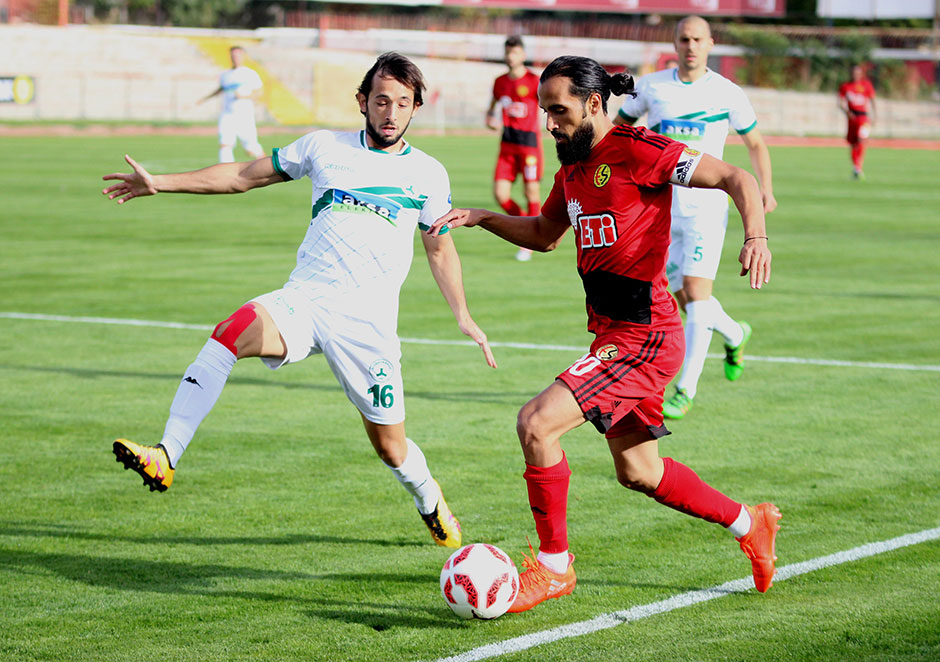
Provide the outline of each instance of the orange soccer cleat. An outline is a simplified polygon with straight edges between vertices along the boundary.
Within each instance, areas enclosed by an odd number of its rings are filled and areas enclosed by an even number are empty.
[[[747,534],[737,539],[742,550],[752,562],[752,569],[755,587],[761,593],[766,592],[772,585],[777,557],[775,551],[775,537],[780,528],[777,523],[781,516],[779,509],[771,503],[763,503],[753,507],[745,505],[751,517],[751,527]]]
[[[526,611],[546,600],[560,597],[572,593],[577,583],[577,579],[573,567],[574,555],[570,553],[568,567],[565,573],[556,573],[540,563],[530,545],[531,557],[523,555],[523,564],[526,569],[520,576],[520,588],[515,600],[508,610],[509,614]]]

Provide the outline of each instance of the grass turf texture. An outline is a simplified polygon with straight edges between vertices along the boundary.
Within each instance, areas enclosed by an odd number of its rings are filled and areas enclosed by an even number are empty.
[[[353,410],[320,357],[273,373],[254,360],[238,364],[220,401],[202,427],[167,494],[152,494],[114,461],[109,444],[116,435],[150,443],[158,439],[180,375],[204,342],[207,332],[0,319],[0,658],[7,660],[135,660],[151,656],[179,660],[321,660],[428,659],[744,577],[750,566],[726,531],[671,511],[617,485],[604,440],[587,424],[563,440],[573,469],[568,525],[580,580],[574,595],[495,622],[457,621],[438,595],[437,575],[450,551],[434,547],[404,492],[375,458]],[[216,154],[212,138],[2,138],[3,210],[0,216],[0,310],[215,324],[250,297],[282,285],[306,226],[311,194],[306,181],[228,197],[162,196],[118,207],[98,194],[103,173],[123,169],[124,151],[156,171],[200,168]],[[660,446],[731,496],[752,503],[770,498],[781,507],[780,564],[788,564],[940,525],[940,447],[936,444],[939,373],[749,362],[740,382],[724,382],[719,361],[709,360],[691,413]],[[935,365],[940,362],[937,208],[933,152],[871,151],[865,182],[851,182],[847,149],[779,148],[773,151],[778,209],[769,220],[775,275],[763,292],[751,292],[735,274],[741,227],[733,211],[716,293],[728,311],[755,326],[748,354]],[[739,594],[617,628],[511,655],[503,659],[845,660],[934,660],[940,658],[940,630],[934,593],[940,582],[940,542],[931,542],[778,583],[767,595]],[[518,408],[578,356],[578,352],[497,348],[498,371],[487,369],[476,347],[403,345],[409,434],[421,445],[470,541],[494,542],[518,559],[527,535],[535,539],[513,426]],[[511,259],[515,249],[481,230],[456,231],[473,316],[494,341],[587,345],[582,292],[575,272],[572,241],[523,265]],[[449,167],[456,205],[490,206],[494,138],[414,138]],[[416,237],[416,261],[402,294],[401,336],[452,340],[461,337],[431,278]],[[744,150],[729,146],[728,159],[743,165]]]

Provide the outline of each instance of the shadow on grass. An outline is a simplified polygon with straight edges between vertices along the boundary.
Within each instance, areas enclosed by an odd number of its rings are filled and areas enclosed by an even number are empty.
[[[427,547],[427,543],[411,540],[376,539],[310,534],[289,534],[278,536],[225,536],[181,535],[132,536],[109,533],[98,533],[75,528],[68,525],[7,522],[0,522],[0,536],[42,537],[141,544],[181,544],[207,546],[218,545],[244,545],[249,546],[274,545],[331,544],[367,545],[383,547]]]
[[[205,564],[18,550],[0,548],[0,573],[16,571],[26,574],[49,573],[71,582],[125,592],[204,596],[217,599],[231,599],[300,605],[308,616],[364,625],[378,631],[401,627],[460,627],[444,605],[439,609],[410,606],[397,601],[387,603],[338,600],[317,594],[342,592],[348,594],[356,587],[367,585],[397,585],[420,584],[436,591],[438,579],[436,573],[350,573],[316,574],[249,568],[218,564]],[[286,592],[216,588],[217,584],[245,583],[251,581],[282,582],[287,588]],[[302,582],[299,595],[297,585]]]
[[[9,364],[0,364],[0,370],[5,370],[66,375],[90,379],[101,378],[142,379],[179,382],[182,373],[169,374],[67,367],[52,367]],[[406,384],[405,395],[409,398],[436,401],[473,402],[518,406],[533,396],[533,391],[505,392],[500,393],[489,391],[470,392],[446,391],[422,391],[409,389]],[[276,381],[265,379],[232,376],[226,382],[231,385],[264,386],[278,387],[290,390],[299,389],[336,393],[342,393],[342,388],[338,385],[329,385]]]

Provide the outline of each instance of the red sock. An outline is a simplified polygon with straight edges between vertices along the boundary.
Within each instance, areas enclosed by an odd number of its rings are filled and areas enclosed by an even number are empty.
[[[508,199],[505,203],[500,203],[501,208],[509,215],[514,216],[522,216],[522,211],[520,206],[512,199]]]
[[[538,467],[527,464],[524,475],[527,485],[529,502],[533,514],[540,543],[539,550],[546,553],[561,553],[568,549],[566,514],[569,479],[571,472],[564,454],[561,462],[551,467]]]
[[[540,202],[529,202],[528,205],[528,209],[527,216],[538,216],[540,213],[541,206]]]
[[[664,473],[661,483],[651,495],[657,502],[689,515],[701,518],[727,527],[734,523],[740,512],[742,505],[736,502],[707,484],[692,470],[685,465],[670,458],[663,458]]]
[[[864,149],[864,145],[861,143],[852,144],[851,155],[853,165],[856,170],[861,170],[863,161]]]

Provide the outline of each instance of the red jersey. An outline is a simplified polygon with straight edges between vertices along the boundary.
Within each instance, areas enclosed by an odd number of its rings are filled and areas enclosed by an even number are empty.
[[[642,128],[623,125],[614,127],[596,146],[585,161],[563,167],[555,174],[554,185],[540,213],[556,222],[571,222],[575,232],[578,270],[585,289],[589,331],[598,334],[616,330],[636,330],[644,336],[652,331],[668,331],[682,328],[676,301],[669,292],[665,272],[670,240],[672,189],[670,182],[686,186],[701,158],[701,153],[680,143]]]
[[[867,78],[857,82],[851,81],[842,84],[839,89],[839,97],[846,99],[849,111],[852,115],[861,116],[867,115],[869,110],[869,101],[875,98],[875,92],[871,83]]]
[[[508,73],[496,78],[493,89],[493,97],[502,108],[502,121],[503,125],[502,142],[533,147],[540,147],[540,129],[539,106],[537,92],[539,77],[527,69],[525,74],[517,79],[512,79]]]

